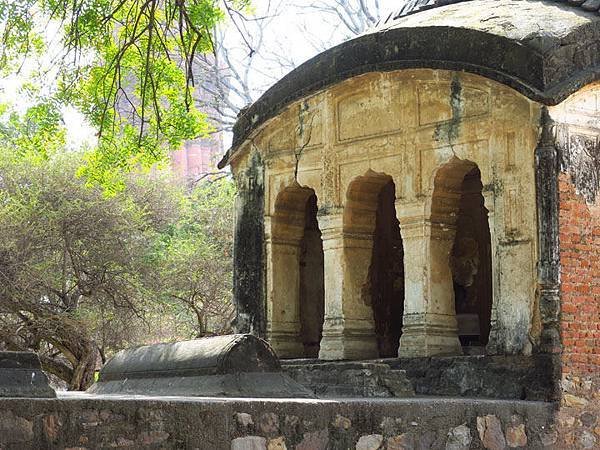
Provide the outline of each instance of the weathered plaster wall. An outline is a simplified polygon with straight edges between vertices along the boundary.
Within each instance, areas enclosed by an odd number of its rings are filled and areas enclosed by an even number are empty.
[[[385,73],[372,73],[353,78],[287,107],[280,115],[255,131],[234,156],[232,166],[238,179],[242,181],[248,154],[256,152],[264,162],[265,257],[267,261],[278,260],[272,226],[278,194],[296,182],[316,192],[325,256],[325,340],[330,342],[330,350],[339,349],[342,356],[365,356],[377,347],[346,349],[342,346],[352,341],[371,342],[372,315],[364,288],[370,263],[375,212],[369,205],[389,179],[396,186],[396,208],[405,249],[405,279],[406,293],[404,321],[407,355],[424,347],[426,352],[444,351],[446,336],[455,325],[447,284],[451,274],[445,254],[453,241],[456,189],[464,170],[480,169],[492,240],[493,290],[492,328],[488,351],[494,353],[528,353],[536,344],[540,332],[539,315],[535,309],[537,238],[535,202],[534,152],[538,139],[540,106],[507,87],[475,75],[433,70],[405,70]],[[275,299],[286,296],[288,304],[282,308],[292,308],[297,289],[295,267],[273,268],[287,271],[274,282],[268,268],[266,278],[267,322],[274,326],[273,314],[283,306]],[[439,326],[440,336],[409,339],[411,326],[417,335],[425,322]],[[297,318],[290,316],[282,327],[288,336],[295,331]],[[445,175],[436,177],[444,167]]]
[[[557,147],[559,151],[559,221],[561,296],[561,311],[560,322],[562,346],[562,405],[559,418],[564,445],[569,446],[579,443],[586,448],[597,448],[600,444],[600,197],[600,86],[596,83],[582,90],[551,111],[555,124]]]
[[[293,449],[301,450],[396,449],[442,449],[467,450],[525,447],[531,449],[560,449],[555,444],[557,437],[552,425],[553,405],[545,403],[512,401],[423,399],[419,400],[273,401],[256,399],[240,400],[167,398],[161,399],[87,398],[55,400],[0,399],[0,447],[5,450],[54,449],[86,450],[104,448],[154,449],[242,450]]]
[[[232,168],[237,175],[237,194],[235,204],[235,225],[233,291],[237,313],[235,321],[235,327],[238,332],[255,334],[264,338],[266,327],[264,285],[264,225],[263,221],[264,201],[264,166],[259,152],[253,152],[246,155],[239,163],[243,168]]]

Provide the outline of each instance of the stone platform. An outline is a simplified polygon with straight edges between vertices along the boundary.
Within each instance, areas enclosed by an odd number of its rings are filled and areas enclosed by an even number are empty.
[[[558,398],[557,385],[556,381],[560,376],[557,372],[558,365],[552,357],[544,355],[530,356],[501,356],[479,355],[471,356],[397,358],[361,361],[343,361],[335,362],[310,359],[294,359],[282,360],[282,367],[295,380],[314,392],[319,398],[340,397],[408,397],[413,395],[478,398],[486,398],[543,401],[553,401]]]
[[[394,370],[384,362],[334,362],[307,360],[298,360],[294,361],[286,361],[283,366],[285,370],[296,382],[312,391],[319,398],[346,398],[350,397],[381,398],[396,397],[400,398],[413,397],[415,393],[413,384],[404,370]]]
[[[296,449],[301,450],[350,449],[465,449],[504,448],[553,449],[557,436],[552,426],[555,405],[551,403],[516,401],[433,398],[316,400],[312,399],[248,399],[110,396],[93,396],[89,394],[60,394],[58,399],[0,399],[0,448],[5,450],[50,449],[94,449],[98,448],[236,450]]]

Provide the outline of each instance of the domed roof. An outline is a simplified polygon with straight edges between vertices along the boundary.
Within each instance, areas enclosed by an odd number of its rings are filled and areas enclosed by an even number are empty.
[[[218,166],[225,166],[252,132],[279,113],[289,104],[334,84],[365,73],[421,68],[471,72],[509,86],[531,99],[547,105],[556,105],[586,84],[600,79],[600,0],[570,0],[565,2],[548,0],[410,0],[380,23],[377,27],[358,37],[323,52],[295,69],[270,88],[254,103],[240,113],[234,126],[232,146]]]
[[[464,2],[470,0],[406,0],[402,6],[391,13],[383,20],[378,23],[376,27],[388,25],[403,17],[431,9],[453,4]],[[600,13],[600,0],[553,0],[557,2],[561,2],[575,7],[579,7],[586,11],[592,12],[597,11]]]

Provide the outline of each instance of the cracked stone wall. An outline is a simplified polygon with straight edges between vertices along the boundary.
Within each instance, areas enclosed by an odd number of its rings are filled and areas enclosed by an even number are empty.
[[[264,173],[264,203],[254,208],[264,210],[264,257],[260,266],[265,272],[261,295],[264,308],[253,312],[242,307],[243,314],[264,314],[267,334],[282,357],[302,356],[291,346],[276,343],[297,340],[300,333],[297,282],[299,278],[294,262],[295,244],[283,241],[273,230],[278,195],[296,185],[315,191],[318,205],[318,222],[323,241],[325,282],[325,315],[321,356],[328,359],[378,357],[368,286],[378,193],[391,180],[395,184],[395,207],[404,246],[405,271],[404,354],[460,354],[452,294],[452,275],[446,246],[452,248],[462,180],[466,173],[476,168],[481,172],[482,193],[490,227],[493,295],[488,353],[529,354],[538,346],[541,325],[536,302],[537,225],[535,190],[534,151],[538,141],[540,106],[507,87],[476,75],[439,70],[418,69],[360,75],[294,103],[253,132],[232,158],[232,170],[243,186],[252,153],[259,155]],[[423,329],[434,330],[431,335],[421,335]],[[290,264],[273,263],[285,260]]]

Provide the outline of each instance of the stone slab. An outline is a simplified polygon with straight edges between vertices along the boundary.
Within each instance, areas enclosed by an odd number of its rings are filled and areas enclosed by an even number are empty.
[[[54,391],[49,385],[47,376],[42,370],[39,358],[34,352],[7,352],[0,352],[0,397],[52,398],[56,396]]]

